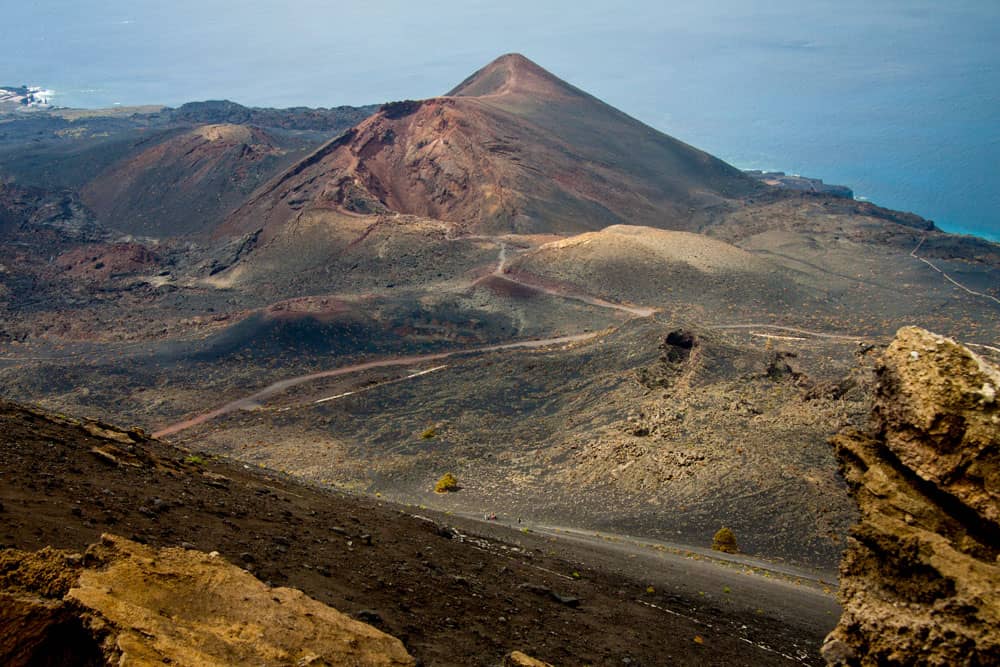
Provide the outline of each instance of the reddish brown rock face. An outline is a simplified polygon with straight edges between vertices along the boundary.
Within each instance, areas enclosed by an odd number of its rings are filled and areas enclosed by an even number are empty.
[[[134,273],[147,270],[158,261],[157,256],[145,246],[137,243],[118,243],[114,244],[96,244],[77,247],[60,255],[55,263],[68,277],[99,281],[106,280],[113,276]]]
[[[841,598],[845,610],[839,625],[828,638],[823,653],[831,665],[921,664],[926,665],[988,665],[1000,658],[1000,529],[997,522],[1000,491],[1000,409],[995,392],[1000,385],[1000,370],[955,342],[912,326],[900,330],[881,361],[872,432],[844,432],[834,440],[844,473],[862,513],[862,522],[855,527],[841,569]]]
[[[671,228],[688,228],[692,210],[722,203],[753,191],[760,186],[727,164],[648,127],[566,83],[519,55],[500,57],[441,98],[391,103],[342,137],[332,141],[273,180],[229,218],[222,232],[245,233],[263,220],[272,227],[293,219],[302,211],[330,208],[361,214],[391,211],[455,222],[481,232],[583,231],[621,222]]]

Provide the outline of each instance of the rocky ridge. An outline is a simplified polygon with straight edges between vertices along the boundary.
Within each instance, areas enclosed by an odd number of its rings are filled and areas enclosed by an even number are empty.
[[[914,327],[901,328],[877,368],[878,381],[870,431],[844,431],[833,440],[845,476],[863,517],[853,530],[841,568],[840,597],[845,609],[839,624],[827,639],[823,653],[830,665],[918,664],[927,665],[988,665],[1000,659],[1000,532],[1000,407],[995,396],[1000,383],[1000,370],[955,341]]]

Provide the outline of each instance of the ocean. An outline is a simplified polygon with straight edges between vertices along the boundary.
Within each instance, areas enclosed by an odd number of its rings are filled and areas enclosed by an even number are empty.
[[[760,0],[688,2],[464,2],[383,0],[363,3],[302,0],[278,3],[265,0],[79,1],[38,0],[7,5],[0,28],[0,85],[35,85],[55,91],[53,102],[65,106],[96,107],[228,98],[249,105],[277,106],[363,104],[441,94],[501,53],[519,51],[564,79],[649,124],[741,167],[781,170],[851,187],[859,197],[930,218],[945,230],[1000,239],[1000,6],[996,0],[815,0],[799,3]]]

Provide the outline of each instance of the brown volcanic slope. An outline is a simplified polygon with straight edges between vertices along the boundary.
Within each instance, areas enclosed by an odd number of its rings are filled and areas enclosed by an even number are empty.
[[[602,230],[568,237],[541,245],[514,258],[504,267],[504,275],[524,283],[586,286],[616,300],[665,307],[673,303],[698,304],[705,307],[718,302],[720,313],[732,304],[754,301],[766,304],[801,305],[803,297],[797,276],[769,259],[759,257],[738,247],[701,234],[615,224]]]
[[[331,141],[262,188],[224,223],[222,233],[243,233],[267,226],[278,226],[309,210],[337,209],[366,214],[389,210],[459,223],[476,231],[586,231],[621,222],[671,228],[689,228],[693,210],[719,205],[757,190],[759,186],[726,163],[654,130],[559,79],[522,56],[513,54],[496,59],[442,98],[392,103],[336,140]]]
[[[494,666],[516,648],[558,665],[734,665],[821,664],[817,649],[829,624],[819,621],[831,605],[822,595],[783,583],[772,589],[770,581],[731,567],[715,567],[677,582],[663,577],[659,558],[641,553],[616,565],[594,550],[534,535],[448,518],[461,532],[380,500],[349,497],[298,483],[285,476],[183,451],[108,424],[53,415],[0,400],[0,581],[0,639],[10,637],[16,609],[8,596],[26,583],[5,549],[36,550],[46,546],[81,552],[108,531],[152,547],[175,546],[215,552],[273,586],[288,586],[399,638],[422,665]],[[86,634],[52,632],[53,648],[77,650],[75,657],[88,656]],[[188,606],[181,576],[161,607]],[[810,606],[812,616],[783,601],[788,598]],[[80,659],[70,663],[36,661],[29,664],[104,664]],[[0,641],[0,663],[12,665],[4,651],[10,644]],[[272,588],[271,595],[287,604],[286,592]],[[211,628],[192,643],[211,639]],[[488,534],[504,535],[510,542],[499,542]],[[38,625],[48,620],[40,614],[32,620]],[[733,592],[719,593],[726,582]],[[699,566],[684,564],[687,573]]]
[[[154,236],[176,236],[202,232],[218,223],[250,193],[287,163],[286,152],[274,137],[258,128],[239,125],[220,124],[199,126],[181,133],[170,133],[166,139],[152,141],[145,147],[140,146],[91,180],[82,190],[83,200],[106,226],[131,233]]]

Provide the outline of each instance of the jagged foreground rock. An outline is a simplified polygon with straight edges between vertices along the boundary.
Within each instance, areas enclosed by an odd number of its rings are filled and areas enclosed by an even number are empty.
[[[520,651],[513,651],[505,657],[503,667],[552,667],[551,664],[536,659]]]
[[[50,664],[143,666],[166,664],[212,666],[234,665],[399,666],[415,664],[399,640],[339,612],[292,588],[272,588],[215,554],[179,548],[154,548],[107,534],[81,556],[47,548],[37,552],[0,550],[0,662],[8,666]]]
[[[954,341],[914,327],[902,328],[880,362],[871,431],[845,432],[833,439],[843,471],[863,517],[854,529],[841,568],[841,599],[845,611],[836,629],[828,636],[823,652],[830,665],[1000,665],[1000,502],[1000,409],[996,395],[1000,382],[999,369]]]

